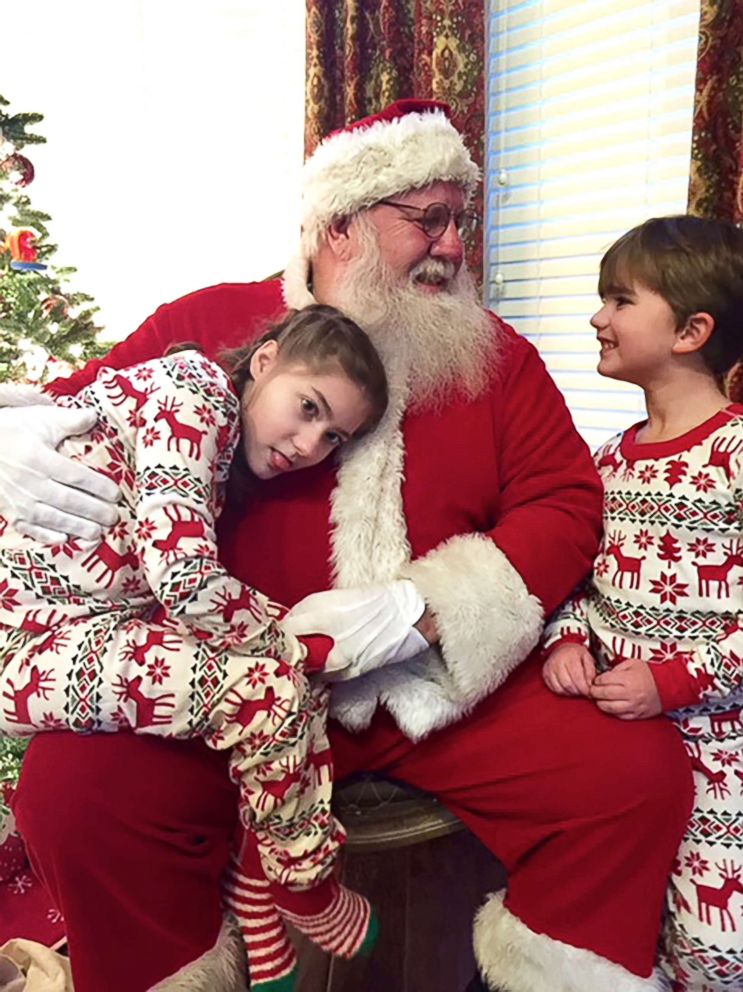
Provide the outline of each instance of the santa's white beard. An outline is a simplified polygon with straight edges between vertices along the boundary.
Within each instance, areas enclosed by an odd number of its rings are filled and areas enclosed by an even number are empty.
[[[409,392],[409,404],[415,407],[439,405],[456,394],[474,398],[484,388],[490,377],[497,356],[497,341],[493,323],[478,301],[474,280],[464,267],[453,277],[453,263],[429,259],[411,273],[408,281],[402,283],[382,261],[374,228],[358,216],[361,251],[345,272],[341,285],[335,287],[333,304],[350,316],[366,330],[380,353],[391,377],[404,376]],[[427,293],[418,287],[414,277],[424,272],[430,280],[437,275],[448,280],[446,288],[434,293]]]

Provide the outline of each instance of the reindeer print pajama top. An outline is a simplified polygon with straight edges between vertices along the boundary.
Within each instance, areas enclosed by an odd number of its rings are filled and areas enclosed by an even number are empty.
[[[93,432],[65,441],[60,451],[108,475],[121,487],[120,521],[97,541],[72,540],[49,547],[22,536],[0,516],[0,733],[19,737],[57,728],[89,733],[125,729],[171,737],[202,737],[211,747],[231,750],[231,775],[240,787],[242,821],[255,830],[267,876],[274,881],[308,886],[330,872],[343,831],[330,815],[330,762],[325,727],[327,692],[310,686],[303,671],[304,648],[276,624],[281,608],[228,574],[219,562],[214,528],[240,432],[239,400],[222,369],[197,352],[184,352],[121,371],[103,368],[94,383],[59,404],[94,407],[100,416]]]
[[[670,884],[664,958],[678,992],[743,989],[743,722],[743,406],[732,405],[692,431],[672,441],[644,444],[636,442],[639,424],[603,445],[594,456],[604,484],[604,535],[591,577],[553,617],[544,632],[547,648],[567,639],[587,645],[603,670],[626,658],[638,658],[649,663],[665,710],[681,732],[695,772],[696,802]]]

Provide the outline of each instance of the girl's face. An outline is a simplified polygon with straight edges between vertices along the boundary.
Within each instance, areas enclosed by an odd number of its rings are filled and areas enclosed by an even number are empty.
[[[243,447],[248,467],[258,479],[269,479],[284,473],[310,467],[318,463],[356,433],[370,417],[371,407],[363,391],[340,371],[318,373],[301,364],[285,366],[279,361],[276,342],[268,341],[255,352],[251,361],[252,382],[247,384],[241,399]]]
[[[590,322],[595,329],[600,347],[598,370],[600,374],[646,387],[663,378],[668,370],[678,337],[679,331],[674,313],[664,298],[640,283],[636,282],[630,286],[613,289],[603,299],[601,308],[593,315]]]

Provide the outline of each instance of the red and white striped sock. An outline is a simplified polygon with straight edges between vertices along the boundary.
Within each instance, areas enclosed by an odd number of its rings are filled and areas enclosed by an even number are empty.
[[[250,843],[244,845],[240,860],[234,855],[223,880],[222,891],[224,905],[236,918],[246,946],[249,967],[251,992],[293,992],[296,975],[297,959],[283,920],[279,914],[270,891],[270,887]]]
[[[341,885],[332,877],[307,890],[293,891],[276,883],[270,885],[271,896],[280,914],[314,943],[333,955],[346,958],[370,951],[376,940],[378,927],[376,918],[367,899]]]

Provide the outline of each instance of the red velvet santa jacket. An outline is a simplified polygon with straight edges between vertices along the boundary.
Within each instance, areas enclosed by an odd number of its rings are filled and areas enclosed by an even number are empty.
[[[558,606],[589,569],[597,547],[601,517],[600,484],[587,448],[575,432],[565,404],[532,345],[493,315],[494,333],[501,337],[497,368],[489,388],[474,400],[454,400],[443,409],[411,413],[391,408],[378,430],[342,453],[339,465],[330,462],[257,485],[245,507],[228,506],[219,523],[221,555],[229,571],[289,606],[307,594],[334,585],[346,587],[408,575],[415,583],[437,621],[441,644],[407,663],[394,665],[333,688],[333,714],[353,730],[366,726],[380,701],[414,740],[464,715],[531,653],[539,638],[545,616]],[[132,336],[114,348],[103,364],[120,368],[160,355],[171,343],[197,342],[210,357],[255,336],[285,308],[279,282],[213,286],[159,308]],[[72,392],[91,379],[101,363],[92,361],[83,371],[53,385],[51,392]]]

